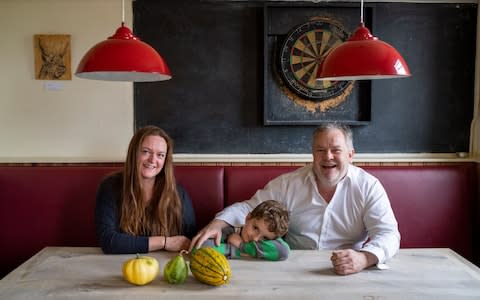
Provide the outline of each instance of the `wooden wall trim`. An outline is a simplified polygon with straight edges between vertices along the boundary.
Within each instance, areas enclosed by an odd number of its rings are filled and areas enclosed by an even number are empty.
[[[177,164],[212,164],[220,165],[225,164],[229,165],[234,164],[270,164],[303,165],[312,161],[312,154],[174,154],[174,162]],[[400,153],[363,153],[355,154],[354,159],[354,163],[381,163],[385,164],[390,163],[441,163],[480,162],[480,157],[475,157],[471,156],[467,153],[412,153],[408,154]],[[84,158],[52,158],[48,159],[42,158],[0,158],[0,166],[5,165],[53,165],[57,164],[90,165],[122,164],[123,160],[102,159],[104,160]]]

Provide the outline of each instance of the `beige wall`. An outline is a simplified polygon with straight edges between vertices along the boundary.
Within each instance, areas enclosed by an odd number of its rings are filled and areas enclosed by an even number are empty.
[[[133,83],[97,81],[77,78],[73,74],[82,56],[95,44],[111,36],[122,23],[122,2],[118,0],[0,0],[0,28],[2,28],[2,40],[0,47],[0,162],[21,162],[122,161],[125,155],[128,142],[133,132]],[[50,81],[34,80],[33,34],[71,34],[72,80]],[[131,0],[125,0],[125,20],[128,27],[132,28]],[[46,84],[52,82],[60,85],[61,91],[46,90]]]

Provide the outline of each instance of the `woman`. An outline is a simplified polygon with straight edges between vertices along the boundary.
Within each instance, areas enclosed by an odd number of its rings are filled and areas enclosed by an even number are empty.
[[[97,238],[104,253],[109,254],[144,253],[158,250],[177,251],[189,248],[190,240],[196,233],[195,216],[192,204],[188,194],[181,186],[176,184],[173,167],[173,140],[161,129],[154,126],[147,126],[137,131],[130,141],[126,160],[123,170],[104,179],[99,188],[97,194],[95,214],[96,232]]]

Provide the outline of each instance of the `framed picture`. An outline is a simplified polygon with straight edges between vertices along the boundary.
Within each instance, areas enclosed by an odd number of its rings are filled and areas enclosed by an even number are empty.
[[[71,48],[70,35],[58,34],[53,35],[47,34],[36,34],[33,39],[34,45],[35,79],[42,80],[71,80],[72,73],[71,68]]]
[[[359,13],[358,5],[352,6],[348,4],[336,5],[329,4],[310,6],[265,4],[264,10],[264,125],[313,125],[325,122],[335,121],[353,125],[367,124],[370,120],[371,102],[371,85],[369,81],[360,82],[348,81],[316,81],[316,75],[320,62],[329,50],[347,40],[351,31],[358,27]]]

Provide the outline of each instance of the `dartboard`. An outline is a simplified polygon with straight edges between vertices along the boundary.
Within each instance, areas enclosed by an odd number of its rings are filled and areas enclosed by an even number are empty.
[[[288,33],[280,49],[279,60],[280,67],[279,71],[286,85],[296,94],[304,98],[316,101],[320,101],[333,98],[343,93],[352,82],[350,81],[317,81],[316,76],[319,64],[329,49],[336,46],[344,41],[348,38],[348,34],[338,22],[323,18],[306,22],[295,27]]]

